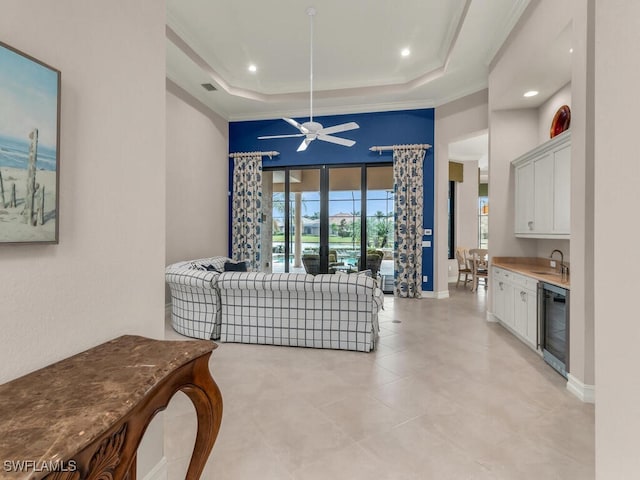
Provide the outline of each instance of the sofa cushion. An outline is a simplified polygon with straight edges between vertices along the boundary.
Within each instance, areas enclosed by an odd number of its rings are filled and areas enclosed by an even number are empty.
[[[224,265],[224,271],[227,272],[247,272],[247,263],[243,261],[237,262],[231,261],[227,261]]]

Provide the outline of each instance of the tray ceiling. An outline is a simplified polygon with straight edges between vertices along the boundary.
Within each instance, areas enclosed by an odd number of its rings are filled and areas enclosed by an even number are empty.
[[[374,2],[363,0],[318,0],[307,5],[297,0],[262,2],[251,0],[167,0],[167,78],[228,120],[271,118],[282,116],[307,116],[309,104],[309,19],[305,9],[312,4],[317,10],[314,26],[314,114],[325,114],[432,107],[486,88],[489,64],[528,4],[530,0],[404,0],[400,2]],[[218,90],[208,93],[202,85],[210,82]],[[411,50],[410,56],[402,57],[399,52],[405,47]],[[257,66],[254,74],[247,69],[251,63]]]

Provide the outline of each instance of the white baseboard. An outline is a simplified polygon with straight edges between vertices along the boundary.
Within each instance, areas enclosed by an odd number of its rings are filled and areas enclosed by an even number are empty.
[[[436,292],[430,291],[423,291],[422,293],[422,297],[420,298],[437,299],[444,299],[449,298],[449,290],[445,290],[443,291]]]
[[[154,466],[148,474],[143,477],[143,480],[168,480],[168,469],[167,460],[164,455],[159,462]]]
[[[583,402],[588,403],[595,403],[595,385],[587,385],[569,373],[567,377],[567,390],[568,390],[577,397]]]
[[[486,321],[489,322],[497,322],[499,321],[497,317],[491,312],[487,311],[486,314]]]

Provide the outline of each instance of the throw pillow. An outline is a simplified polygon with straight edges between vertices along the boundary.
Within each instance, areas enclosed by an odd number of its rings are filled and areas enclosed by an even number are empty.
[[[247,266],[246,262],[237,262],[227,261],[224,265],[224,271],[227,272],[231,271],[240,272],[247,272]]]

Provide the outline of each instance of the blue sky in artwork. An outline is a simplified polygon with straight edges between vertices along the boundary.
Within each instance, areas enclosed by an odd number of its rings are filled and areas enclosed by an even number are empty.
[[[0,135],[17,139],[27,142],[29,133],[34,127],[39,129],[39,144],[53,148],[56,146],[57,113],[57,86],[58,78],[56,72],[24,57],[0,45]]]

